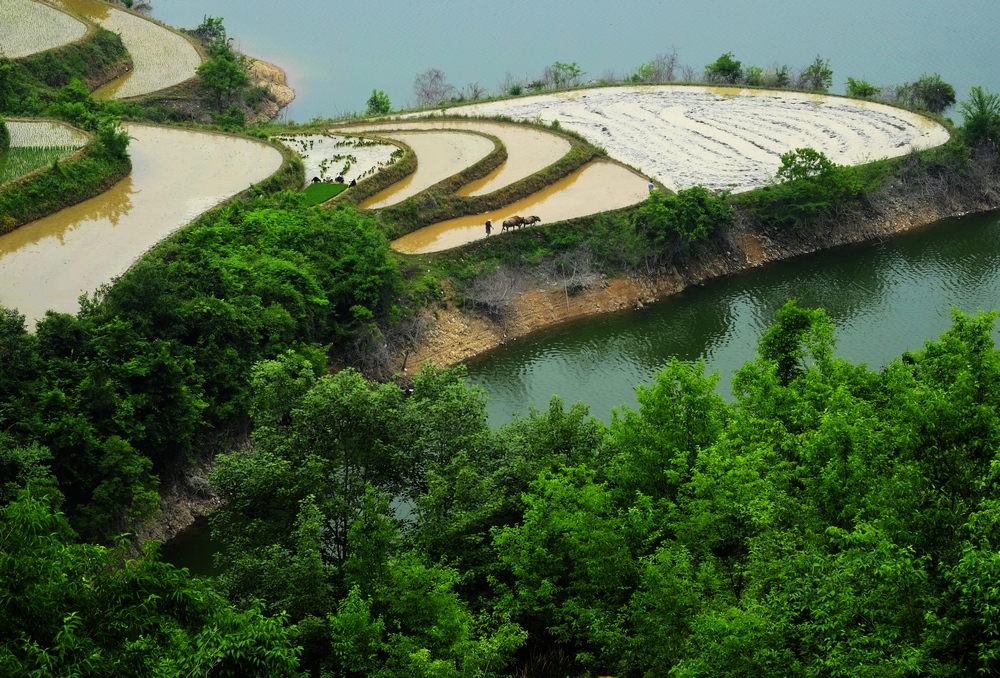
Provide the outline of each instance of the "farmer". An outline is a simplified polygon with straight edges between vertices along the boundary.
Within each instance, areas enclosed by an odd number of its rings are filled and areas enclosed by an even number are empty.
[[[491,233],[492,227],[492,222],[489,218],[485,224],[486,236],[489,237]]]
[[[649,192],[652,192],[655,188],[655,186],[652,179],[651,178],[649,179],[648,188]]]

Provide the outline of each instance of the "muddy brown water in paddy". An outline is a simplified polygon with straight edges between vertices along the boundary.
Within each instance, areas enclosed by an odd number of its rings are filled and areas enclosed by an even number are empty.
[[[434,129],[457,130],[469,130],[488,134],[499,138],[506,148],[508,155],[506,162],[485,177],[464,186],[455,193],[461,196],[472,196],[485,195],[529,176],[556,162],[570,150],[571,146],[567,140],[557,135],[523,126],[487,122],[422,120],[409,122],[396,122],[382,126],[354,126],[337,130],[342,131],[376,133],[389,130],[430,130]]]
[[[494,225],[494,237],[499,236],[502,221],[512,215],[538,215],[544,224],[625,207],[644,200],[648,194],[646,179],[619,165],[607,162],[592,162],[563,179],[524,199],[497,211],[453,219],[426,227],[393,241],[392,247],[399,252],[414,254],[442,251],[486,237],[484,224],[490,218]]]
[[[211,207],[280,169],[283,157],[275,148],[247,139],[158,127],[131,125],[126,128],[133,139],[129,149],[134,169],[131,175],[104,194],[14,230],[0,238],[0,304],[24,313],[31,328],[47,309],[72,313],[78,311],[78,298],[126,271],[143,253]]]
[[[418,159],[418,166],[414,173],[365,201],[359,206],[364,209],[374,209],[396,204],[465,169],[479,161],[494,150],[494,143],[485,137],[457,132],[419,132],[398,134],[392,133],[384,135],[388,138],[401,141],[411,147]]]

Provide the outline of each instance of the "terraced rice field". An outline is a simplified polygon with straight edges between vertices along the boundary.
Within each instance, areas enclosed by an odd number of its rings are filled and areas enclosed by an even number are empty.
[[[150,126],[130,125],[126,129],[133,138],[130,148],[134,172],[106,193],[0,236],[0,304],[23,312],[31,325],[49,309],[71,313],[78,309],[78,297],[84,292],[90,292],[126,271],[147,250],[209,208],[274,173],[282,164],[282,155],[274,148],[249,139]]]
[[[946,128],[919,115],[880,104],[835,97],[794,92],[777,92],[694,86],[633,86],[601,88],[543,95],[457,107],[446,112],[472,116],[505,115],[516,119],[554,121],[606,149],[611,157],[636,168],[674,190],[700,184],[710,188],[744,191],[765,185],[780,166],[780,155],[796,148],[812,147],[839,164],[855,164],[907,154],[913,148],[930,148],[948,140]]]
[[[532,175],[557,161],[569,151],[571,146],[567,140],[557,135],[523,126],[488,122],[428,120],[427,121],[399,122],[370,126],[353,126],[337,129],[341,131],[385,133],[389,130],[442,130],[475,131],[498,137],[506,148],[508,155],[506,162],[489,175],[460,189],[457,193],[463,196],[474,196],[485,195]]]
[[[117,99],[139,96],[172,86],[193,77],[196,69],[201,63],[201,58],[194,46],[183,36],[147,19],[93,0],[57,0],[65,9],[79,14],[120,35],[124,45],[132,57],[134,68],[131,72],[99,89],[94,93],[95,97],[105,99]]]
[[[445,221],[419,230],[393,241],[392,247],[399,252],[415,254],[442,251],[486,237],[484,224],[490,218],[494,225],[494,237],[504,237],[500,232],[502,221],[512,215],[539,216],[544,224],[621,208],[638,203],[648,197],[646,179],[619,165],[609,162],[592,162],[570,175],[539,192],[497,211]]]
[[[326,178],[342,174],[348,183],[353,179],[360,180],[376,172],[379,165],[389,164],[393,161],[392,153],[398,150],[396,146],[369,141],[364,139],[339,135],[325,134],[327,135],[301,135],[276,137],[275,139],[298,153],[302,158],[305,169],[305,179],[308,184],[313,177]]]
[[[88,28],[84,23],[50,6],[31,0],[1,0],[0,5],[0,55],[14,59],[45,51],[74,41],[84,36]]]
[[[473,165],[494,150],[494,143],[485,137],[458,132],[429,132],[392,133],[385,136],[404,142],[411,147],[417,156],[418,164],[416,171],[403,180],[382,191],[360,205],[363,209],[374,209],[396,204]]]
[[[63,124],[43,121],[8,121],[7,125],[11,138],[10,150],[0,153],[0,185],[10,181],[67,156],[84,146],[87,142],[86,135]]]

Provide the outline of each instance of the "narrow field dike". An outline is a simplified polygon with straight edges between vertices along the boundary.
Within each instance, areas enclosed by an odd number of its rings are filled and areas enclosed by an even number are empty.
[[[0,5],[0,56],[15,59],[46,51],[70,43],[84,36],[88,30],[86,24],[67,14],[51,6],[32,0],[1,0]]]
[[[503,208],[486,213],[447,220],[413,232],[392,242],[393,249],[402,253],[421,254],[446,250],[486,237],[485,224],[487,219],[492,220],[494,233],[491,237],[503,237],[501,229],[504,220],[515,215],[526,217],[537,216],[541,219],[540,225],[526,228],[543,228],[545,224],[622,208],[641,202],[648,194],[645,179],[620,165],[604,161],[595,161],[536,193]]]
[[[118,99],[140,96],[178,84],[195,76],[195,71],[201,63],[201,57],[195,47],[187,38],[152,21],[94,0],[58,0],[61,6],[88,19],[121,36],[122,42],[132,57],[134,66],[132,71],[100,88],[93,95],[100,99]]]

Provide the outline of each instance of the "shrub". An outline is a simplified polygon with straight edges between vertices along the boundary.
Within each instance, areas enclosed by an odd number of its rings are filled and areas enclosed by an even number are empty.
[[[365,111],[365,115],[369,116],[378,115],[387,115],[392,109],[392,103],[389,99],[389,95],[382,91],[373,89],[372,94],[368,99],[368,107]]]
[[[856,98],[869,99],[875,96],[881,91],[880,88],[865,80],[856,80],[852,77],[848,77],[847,82],[847,92],[848,96]]]
[[[984,143],[1000,144],[1000,95],[988,91],[978,86],[974,86],[971,90],[969,99],[962,102],[960,107],[965,120],[962,130],[962,134],[969,145],[974,146]]]
[[[940,114],[956,102],[956,95],[953,86],[943,81],[938,73],[931,75],[924,74],[914,83],[908,83],[901,88],[904,93],[904,99],[909,106],[926,110],[932,113]]]
[[[742,75],[742,69],[741,62],[733,58],[733,52],[728,52],[719,57],[716,61],[706,66],[705,71],[705,79],[710,82],[720,82],[734,83],[741,79]]]
[[[10,145],[10,133],[3,118],[0,116],[0,152],[6,151]]]
[[[269,92],[268,86],[264,85],[260,85],[249,88],[243,97],[246,105],[253,110],[257,110],[261,102],[262,102]]]
[[[813,63],[804,69],[800,76],[800,86],[804,89],[820,92],[826,92],[832,84],[833,78],[833,72],[830,67],[830,59],[822,59],[818,54]]]
[[[679,240],[682,247],[687,250],[695,242],[708,239],[713,233],[732,222],[733,210],[728,201],[726,193],[714,194],[703,186],[698,185],[674,194],[664,194],[654,190],[638,212],[638,220],[650,239],[662,249],[670,248]]]
[[[585,74],[576,62],[567,63],[556,61],[551,68],[551,72],[554,84],[557,88],[562,87],[574,86],[579,83],[580,78]]]
[[[767,226],[779,228],[798,229],[815,222],[816,216],[830,216],[834,210],[860,198],[863,188],[853,168],[836,165],[822,153],[810,148],[801,148],[782,155],[782,165],[776,174],[777,183],[748,195],[744,199],[752,205],[755,216]]]

